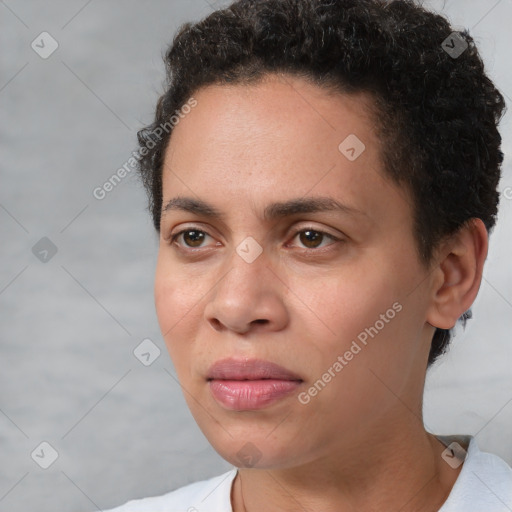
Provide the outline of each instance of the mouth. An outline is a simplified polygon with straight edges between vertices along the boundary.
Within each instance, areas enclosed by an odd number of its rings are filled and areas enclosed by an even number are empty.
[[[297,374],[283,367],[269,361],[258,359],[241,360],[232,358],[217,361],[211,366],[208,372],[207,380],[236,380],[240,381],[247,380],[261,380],[270,379],[294,381],[295,380],[303,381]]]
[[[298,388],[303,381],[296,373],[269,361],[254,359],[243,361],[231,358],[218,361],[211,366],[208,372],[207,380],[213,397],[223,408],[240,411],[261,409],[285,398]]]

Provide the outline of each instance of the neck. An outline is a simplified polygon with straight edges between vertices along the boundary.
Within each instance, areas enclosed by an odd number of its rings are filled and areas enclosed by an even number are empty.
[[[352,449],[334,452],[314,462],[287,469],[240,469],[233,485],[232,500],[234,512],[255,512],[260,510],[263,502],[267,510],[279,510],[283,512],[318,510],[325,512],[348,512],[364,510],[369,512],[387,510],[406,510],[410,512],[437,512],[448,496],[461,468],[453,469],[440,457],[446,447],[422,427],[416,431],[399,429],[395,424],[394,439],[386,438],[386,443],[381,442],[385,432],[381,431],[374,446],[367,443],[354,445]]]

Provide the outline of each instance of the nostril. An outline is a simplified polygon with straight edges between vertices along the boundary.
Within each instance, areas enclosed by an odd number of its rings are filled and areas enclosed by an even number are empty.
[[[221,323],[218,319],[214,318],[210,320],[212,324],[215,329],[220,329],[221,327]]]

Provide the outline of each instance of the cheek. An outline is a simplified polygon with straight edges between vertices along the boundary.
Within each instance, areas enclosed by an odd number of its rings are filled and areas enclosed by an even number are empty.
[[[166,273],[162,271],[160,266],[157,266],[157,271],[155,277],[154,293],[156,313],[162,334],[165,340],[179,317],[180,311],[183,306],[183,297],[179,292],[179,285]]]
[[[349,271],[339,270],[337,276],[310,282],[305,302],[308,306],[307,315],[303,320],[312,335],[311,325],[319,325],[318,337],[314,337],[315,352],[320,358],[311,358],[312,378],[331,378],[324,373],[330,370],[337,374],[330,389],[318,403],[331,400],[344,403],[348,407],[358,409],[361,415],[370,414],[379,402],[389,397],[389,392],[372,372],[379,376],[395,389],[400,389],[406,376],[396,370],[409,366],[415,350],[414,344],[406,334],[414,333],[413,322],[416,313],[411,303],[405,301],[404,286],[397,273],[385,272],[374,265],[364,265],[364,273],[353,268]],[[358,404],[350,405],[354,399]]]
[[[188,326],[192,324],[191,320],[198,310],[198,299],[203,295],[194,288],[198,286],[195,281],[191,281],[188,277],[178,271],[159,257],[157,264],[155,275],[154,292],[155,308],[161,332],[164,339],[169,349],[176,344],[172,341],[182,338]]]
[[[341,350],[360,334],[380,320],[380,314],[385,314],[397,300],[399,295],[395,285],[383,277],[382,273],[376,270],[372,271],[371,267],[365,266],[364,271],[354,268],[340,269],[321,279],[315,278],[304,281],[296,281],[289,286],[293,290],[307,290],[307,293],[297,293],[302,302],[307,306],[306,312],[308,318],[322,329],[323,334],[319,337],[333,345],[337,352]],[[396,312],[390,311],[393,317]]]
[[[326,279],[308,288],[308,317],[303,319],[306,329],[311,329],[312,322],[322,327],[317,338],[313,338],[316,348],[310,358],[308,346],[309,380],[304,400],[310,399],[308,406],[312,418],[322,415],[335,431],[341,428],[351,432],[362,421],[368,421],[396,402],[396,398],[387,386],[395,390],[400,390],[406,377],[400,369],[409,366],[408,359],[410,355],[404,335],[410,313],[403,303],[399,283],[387,280],[382,273],[367,267],[365,272],[341,272],[337,278]],[[310,428],[315,428],[313,419]]]
[[[176,328],[181,327],[185,319],[197,312],[201,297],[205,294],[207,285],[204,275],[197,271],[191,272],[179,265],[168,248],[164,246],[159,252],[155,273],[154,290],[154,296],[157,315],[163,335],[176,324]]]
[[[364,265],[364,272],[348,272],[334,284],[325,283],[324,292],[329,295],[329,300],[322,298],[316,307],[321,311],[325,322],[336,332],[338,343],[330,345],[329,352],[330,361],[324,362],[328,368],[340,354],[344,359],[343,365],[344,385],[348,389],[352,389],[358,398],[364,397],[365,403],[360,405],[369,414],[373,406],[377,407],[382,400],[395,400],[394,396],[386,386],[398,393],[410,377],[404,369],[416,367],[419,354],[421,350],[422,305],[416,296],[422,292],[411,294],[412,283],[422,278],[419,274],[415,280],[412,276],[417,269],[396,268],[393,262],[387,265],[383,261],[380,268],[376,265]],[[337,381],[340,386],[342,378]],[[350,395],[345,398],[350,401]]]

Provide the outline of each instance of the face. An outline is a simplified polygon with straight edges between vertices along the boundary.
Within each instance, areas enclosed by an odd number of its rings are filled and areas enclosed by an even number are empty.
[[[155,302],[160,327],[194,418],[214,448],[233,465],[266,468],[282,468],[317,462],[333,453],[359,454],[411,419],[411,408],[419,411],[432,329],[426,322],[428,273],[418,259],[412,228],[412,211],[407,194],[384,176],[380,145],[372,118],[370,98],[364,95],[333,94],[292,76],[268,76],[256,85],[208,86],[194,94],[198,104],[175,128],[165,156],[163,175],[163,209],[159,252],[155,280]]]

